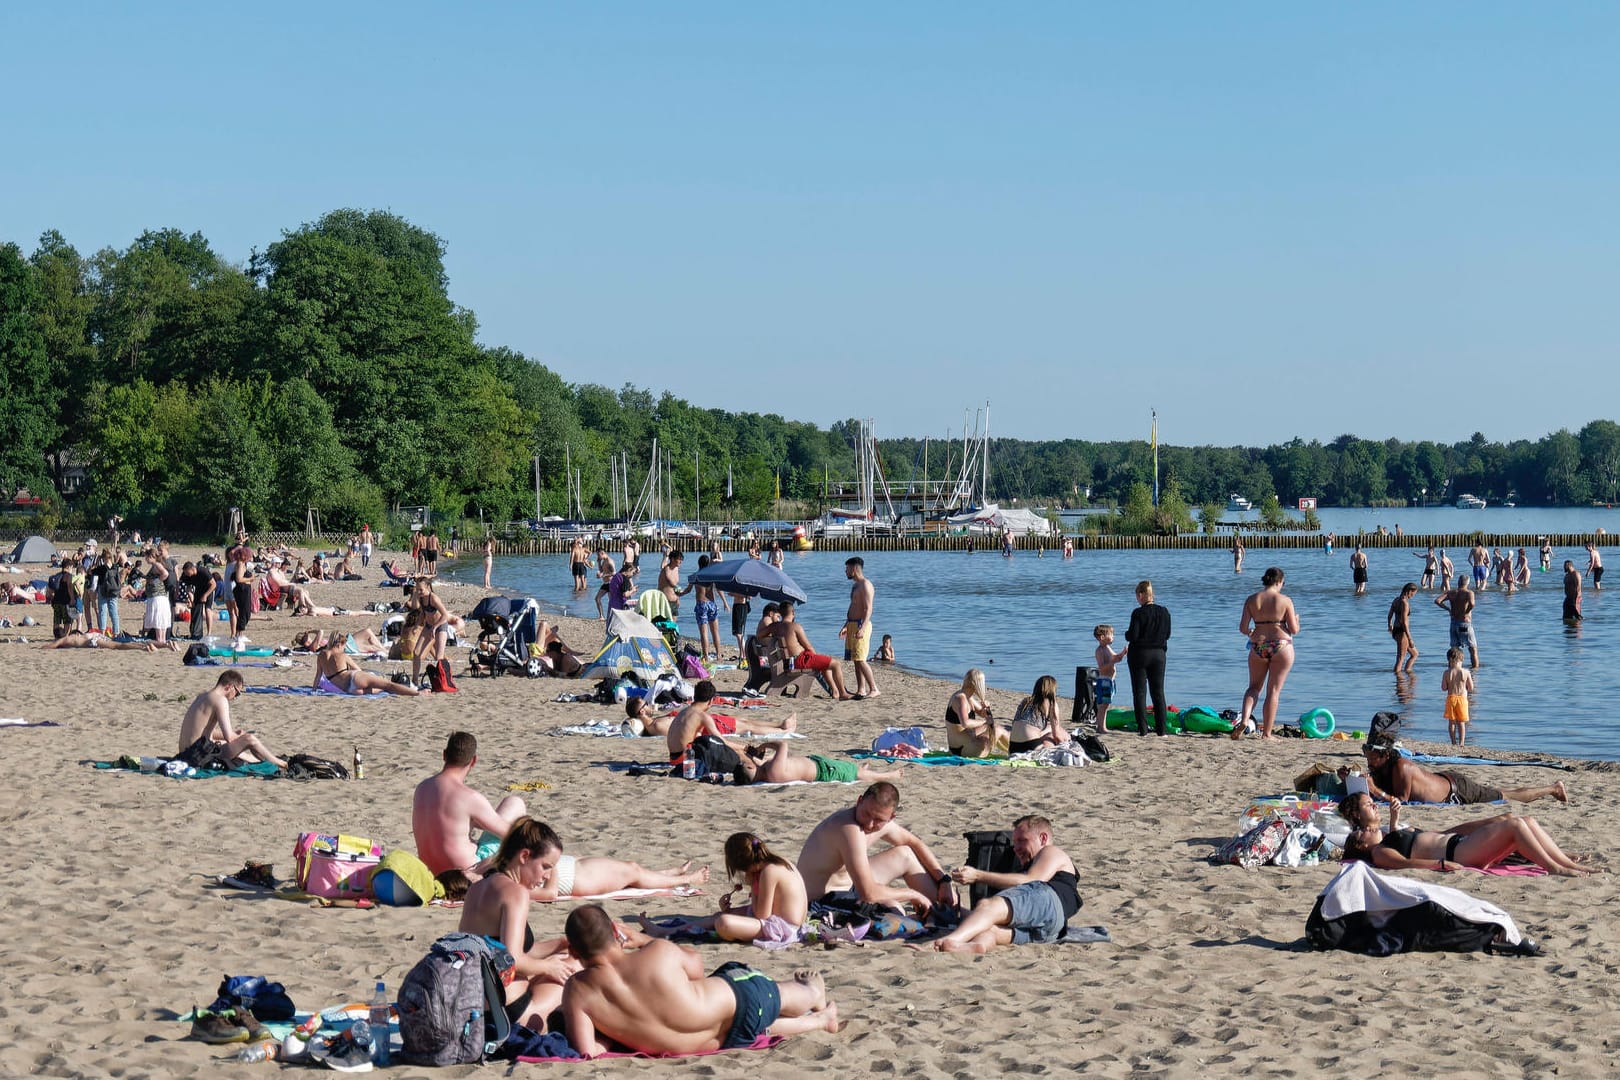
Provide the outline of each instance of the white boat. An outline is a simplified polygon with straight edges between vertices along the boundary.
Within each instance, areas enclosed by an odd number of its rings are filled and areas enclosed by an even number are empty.
[[[1457,500],[1455,504],[1456,508],[1468,510],[1486,509],[1487,501],[1472,494],[1463,494]]]
[[[1232,513],[1245,513],[1251,511],[1253,508],[1251,501],[1235,493],[1229,496],[1229,500],[1226,507],[1226,511]]]

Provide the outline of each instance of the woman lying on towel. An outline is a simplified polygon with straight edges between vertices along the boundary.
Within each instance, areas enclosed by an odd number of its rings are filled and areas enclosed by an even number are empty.
[[[345,654],[353,655],[385,654],[389,646],[374,632],[366,627],[347,635],[328,634],[319,630],[308,630],[295,635],[291,645],[294,650],[312,652],[318,651],[335,640],[343,640]]]
[[[1581,876],[1599,872],[1566,855],[1535,819],[1508,814],[1460,824],[1443,831],[1397,829],[1400,801],[1392,798],[1390,831],[1383,831],[1380,812],[1370,796],[1360,792],[1341,801],[1338,812],[1355,826],[1345,846],[1346,857],[1361,859],[1381,869],[1486,869],[1512,856],[1520,856],[1554,875]]]
[[[680,920],[680,929],[710,929],[723,941],[752,943],[772,949],[802,942],[808,917],[808,900],[805,883],[793,863],[771,851],[756,834],[738,831],[727,839],[724,850],[727,874],[736,885],[720,899],[720,913],[702,918]],[[672,936],[676,931],[642,917],[640,921],[649,934],[662,937]],[[733,906],[732,897],[741,889],[748,889],[749,903]]]

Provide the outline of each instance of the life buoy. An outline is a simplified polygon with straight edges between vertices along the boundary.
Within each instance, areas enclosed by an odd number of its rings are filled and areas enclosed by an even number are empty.
[[[1300,718],[1300,726],[1302,732],[1306,738],[1322,739],[1329,738],[1334,732],[1336,724],[1333,714],[1327,708],[1317,708],[1304,713]]]

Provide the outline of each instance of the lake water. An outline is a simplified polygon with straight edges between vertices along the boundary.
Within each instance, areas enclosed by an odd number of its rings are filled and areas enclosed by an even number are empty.
[[[1267,565],[1280,565],[1302,621],[1295,666],[1284,689],[1279,718],[1292,721],[1312,707],[1328,707],[1343,727],[1364,730],[1377,710],[1400,712],[1412,737],[1446,741],[1441,681],[1449,619],[1426,592],[1413,598],[1413,634],[1422,654],[1413,677],[1393,675],[1394,647],[1386,629],[1386,610],[1404,582],[1419,579],[1420,553],[1397,548],[1371,552],[1369,594],[1353,596],[1347,552],[1340,546],[1331,557],[1310,549],[1252,552],[1240,577],[1224,551],[1082,551],[1072,560],[1021,552],[1009,559],[992,552],[870,552],[863,557],[876,591],[874,647],[881,633],[893,634],[898,659],[907,669],[955,681],[970,667],[981,667],[994,687],[1027,692],[1041,674],[1055,674],[1062,694],[1072,693],[1074,666],[1092,663],[1094,624],[1112,623],[1122,645],[1137,580],[1150,578],[1173,619],[1166,684],[1172,704],[1238,708],[1246,683],[1245,639],[1236,631],[1241,607]],[[1571,557],[1584,569],[1584,551],[1560,547],[1549,574],[1534,570],[1531,587],[1506,595],[1493,588],[1480,594],[1474,619],[1482,657],[1468,738],[1482,745],[1589,758],[1620,759],[1620,731],[1613,718],[1620,699],[1619,631],[1606,620],[1607,593],[1585,592],[1583,625],[1573,630],[1561,624],[1561,561]],[[844,552],[788,554],[786,568],[811,598],[799,616],[817,649],[841,656],[838,638],[850,589],[843,575]],[[594,588],[574,599],[565,555],[497,558],[493,581],[572,615],[594,616]],[[1530,532],[1592,527],[1601,512],[1554,511],[1581,515],[1580,523],[1563,526],[1532,510],[1530,523],[1489,526]],[[1410,510],[1397,519],[1407,531],[1438,530]],[[683,603],[682,631],[695,637],[690,598]],[[478,563],[470,559],[451,574],[482,574]],[[1494,511],[1467,513],[1469,520],[1491,520]],[[1115,701],[1129,705],[1128,685]],[[722,633],[729,633],[729,616],[722,612]]]

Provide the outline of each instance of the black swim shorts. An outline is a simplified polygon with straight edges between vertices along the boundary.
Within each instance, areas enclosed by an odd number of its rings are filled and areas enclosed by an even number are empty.
[[[1454,772],[1444,772],[1439,774],[1447,778],[1451,785],[1451,791],[1448,801],[1455,804],[1476,804],[1502,801],[1504,797],[1499,789],[1485,786],[1460,773]]]
[[[762,973],[740,962],[732,961],[724,964],[715,970],[711,977],[725,978],[737,1001],[732,1025],[721,1049],[747,1048],[764,1035],[779,1016],[781,1007],[780,992],[775,982]]]

